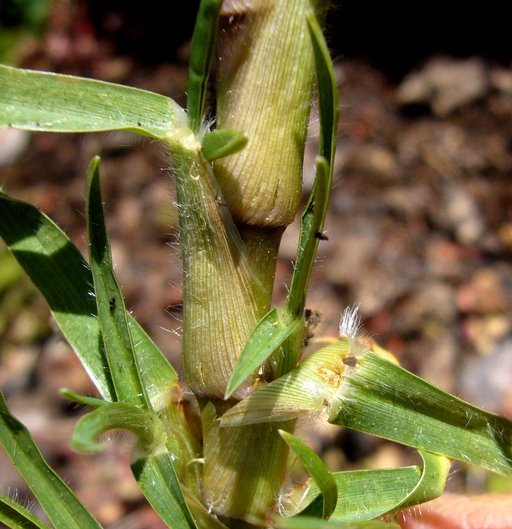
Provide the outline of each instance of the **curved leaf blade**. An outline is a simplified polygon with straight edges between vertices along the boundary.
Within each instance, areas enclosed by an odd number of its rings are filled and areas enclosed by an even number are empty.
[[[282,310],[274,308],[267,313],[258,323],[248,340],[238,359],[230,379],[226,390],[225,399],[230,398],[233,394],[244,381],[252,373],[272,355],[294,331],[298,329],[302,323],[300,319],[295,319],[289,323],[285,323],[285,315]]]
[[[422,470],[417,466],[389,469],[349,471],[331,473],[338,486],[338,496],[336,508],[330,517],[344,523],[369,520],[388,513],[393,513],[406,507],[428,501],[441,495],[444,489],[450,466],[449,460],[444,457],[424,452],[420,452],[424,464]],[[319,495],[319,488],[314,482],[307,496],[314,500],[301,512],[300,516],[320,516],[322,512],[322,499]]]
[[[105,404],[81,418],[73,432],[72,447],[80,452],[93,453],[106,448],[97,439],[104,433],[113,429],[123,429],[133,432],[138,440],[134,453],[136,457],[131,466],[133,474],[145,496],[165,523],[173,529],[195,529],[196,527],[180,486],[173,464],[173,456],[168,451],[166,445],[166,436],[161,422],[154,413],[131,404],[118,402]]]
[[[279,430],[279,433],[288,445],[295,452],[318,487],[322,495],[322,518],[327,519],[331,516],[335,509],[338,499],[338,493],[337,484],[335,479],[319,456],[299,438],[283,430]]]
[[[61,396],[72,402],[73,402],[94,408],[94,409],[109,404],[109,402],[102,399],[91,397],[85,395],[79,394],[67,388],[61,388],[59,392]]]
[[[135,434],[142,449],[147,452],[153,451],[157,446],[163,442],[163,432],[162,427],[154,414],[131,404],[120,402],[108,403],[85,415],[78,422],[72,436],[71,445],[74,450],[87,454],[99,452],[105,448],[104,444],[98,442],[99,437],[107,431],[115,429],[121,429],[129,431]]]
[[[422,470],[416,466],[397,468],[335,472],[331,474],[336,481],[338,494],[337,505],[330,518],[341,523],[351,523],[371,520],[386,513],[395,511],[419,484],[423,475]],[[312,502],[301,511],[300,516],[317,517],[322,514],[322,500],[319,489],[313,481],[307,497]]]
[[[125,86],[72,76],[26,70],[0,65],[0,127],[12,127],[36,131],[63,132],[94,132],[116,130],[126,130],[160,139],[165,138],[171,131],[187,126],[186,116],[182,108],[171,99],[158,94]]]
[[[68,529],[101,529],[100,525],[78,500],[74,494],[47,463],[38,449],[28,431],[9,411],[2,394],[0,392],[0,442],[13,463],[28,485],[53,524],[57,527],[64,527]]]
[[[443,456],[420,450],[419,453],[423,461],[423,472],[418,484],[405,499],[392,510],[395,511],[407,507],[423,503],[439,497],[444,491],[451,464],[449,459]]]
[[[341,399],[342,403],[339,415],[330,422],[389,439],[423,450],[461,460],[506,475],[512,475],[512,422],[505,418],[482,410],[440,390],[418,377],[372,352],[368,352],[357,358],[357,363],[345,371]]]
[[[10,529],[51,529],[48,525],[39,520],[32,512],[23,506],[7,497],[3,496],[0,496],[0,522],[6,525]]]

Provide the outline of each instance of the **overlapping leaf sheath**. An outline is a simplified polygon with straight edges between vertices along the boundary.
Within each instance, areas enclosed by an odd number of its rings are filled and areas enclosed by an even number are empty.
[[[229,212],[223,203],[216,185],[210,164],[201,155],[198,144],[192,138],[188,145],[181,144],[173,149],[172,164],[176,178],[183,252],[184,274],[184,312],[183,355],[186,380],[196,395],[222,399],[237,358],[259,317],[254,297],[254,280],[251,276],[250,265],[243,250],[243,245]]]
[[[285,226],[293,220],[300,199],[303,155],[308,121],[313,73],[313,53],[305,14],[326,4],[325,0],[253,0],[244,2],[228,2],[223,6],[224,22],[219,36],[220,52],[217,67],[219,80],[217,90],[218,97],[217,118],[219,128],[232,128],[243,130],[249,138],[248,146],[239,154],[217,161],[216,171],[226,201],[237,223],[254,226],[279,227]]]

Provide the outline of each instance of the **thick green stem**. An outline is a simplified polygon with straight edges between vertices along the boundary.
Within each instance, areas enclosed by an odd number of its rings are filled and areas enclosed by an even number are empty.
[[[249,290],[253,295],[252,315],[260,319],[270,306],[277,253],[282,232],[295,216],[301,194],[302,166],[313,79],[313,53],[306,21],[306,13],[322,8],[326,0],[254,0],[241,3],[226,2],[223,8],[225,17],[220,34],[220,57],[217,65],[218,77],[217,127],[242,130],[248,136],[248,144],[241,152],[216,161],[214,168],[224,201],[229,208],[244,243],[243,253],[251,267]],[[266,424],[230,429],[221,429],[213,419],[235,403],[213,399],[203,410],[204,446],[203,496],[210,508],[222,516],[250,521],[256,518],[262,519],[274,508],[286,470],[287,448],[277,431],[279,427],[292,432],[295,422],[270,425]],[[239,335],[237,322],[247,309],[239,304],[239,313],[226,327],[233,326],[233,331]],[[292,341],[297,359],[302,339]],[[226,283],[223,288],[230,288],[232,284]]]
[[[232,128],[243,131],[248,137],[248,145],[239,153],[216,160],[213,168],[202,155],[197,138],[193,134],[170,138],[177,185],[184,267],[184,328],[183,351],[185,379],[202,402],[203,436],[204,450],[203,497],[209,508],[223,517],[251,521],[263,519],[275,506],[286,468],[287,446],[277,432],[278,428],[293,430],[294,423],[250,425],[238,428],[221,429],[215,419],[237,401],[222,402],[226,387],[237,359],[256,324],[270,307],[278,246],[284,228],[295,216],[301,194],[302,164],[313,78],[313,53],[305,15],[324,6],[325,0],[249,0],[242,2],[224,2],[224,11],[231,9],[220,32],[220,45],[217,121],[218,129]],[[250,379],[233,397],[240,398],[250,389]],[[293,348],[300,349],[300,340],[293,340]]]
[[[179,209],[184,272],[184,297],[183,354],[185,379],[196,395],[211,398],[222,398],[236,361],[241,351],[260,315],[257,306],[255,293],[261,291],[246,255],[244,245],[216,184],[211,166],[201,155],[200,146],[192,134],[170,140],[173,151],[173,169],[175,174]]]
[[[263,228],[244,225],[238,225],[240,235],[245,245],[247,258],[251,264],[255,275],[253,277],[254,284],[260,285],[255,294],[257,299],[258,311],[261,317],[269,310],[272,294],[277,260],[277,256],[284,228]]]
[[[205,461],[203,485],[204,500],[208,507],[218,514],[232,518],[243,519],[249,522],[263,519],[276,504],[279,488],[285,478],[288,448],[278,433],[278,428],[293,431],[294,421],[253,425],[237,428],[221,428],[216,418],[229,408],[234,402],[211,402],[203,408],[202,416],[204,439],[204,455]]]

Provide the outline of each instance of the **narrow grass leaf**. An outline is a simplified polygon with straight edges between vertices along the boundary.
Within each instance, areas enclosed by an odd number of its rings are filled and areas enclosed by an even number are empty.
[[[105,400],[115,400],[115,392],[102,346],[99,326],[95,316],[97,312],[93,291],[93,283],[89,268],[80,253],[58,226],[44,214],[28,203],[16,200],[0,192],[0,234],[18,262],[45,298],[58,325],[77,354],[89,375]]]
[[[52,529],[48,525],[39,520],[32,512],[25,507],[5,496],[0,496],[0,522],[6,525],[10,529]]]
[[[442,494],[445,488],[451,464],[449,459],[443,456],[420,450],[419,453],[423,461],[423,470],[421,478],[417,485],[405,499],[392,510],[394,511],[429,501],[438,497]]]
[[[12,127],[36,131],[65,132],[91,132],[115,130],[126,130],[160,139],[165,138],[170,132],[187,126],[186,115],[180,106],[171,99],[155,93],[115,84],[65,75],[19,69],[0,65],[0,127]]]
[[[61,396],[72,402],[95,408],[109,404],[109,402],[104,400],[79,394],[69,389],[65,388],[61,388],[59,392]]]
[[[73,433],[71,444],[74,449],[82,453],[96,453],[106,448],[106,444],[97,442],[101,435],[110,430],[119,429],[130,431],[136,435],[140,449],[147,453],[154,451],[164,440],[162,426],[154,413],[148,411],[127,403],[117,402],[115,403],[107,403],[82,417],[78,422]]]
[[[291,314],[296,315],[302,314],[309,280],[316,257],[319,241],[323,236],[323,230],[329,201],[332,179],[336,139],[338,115],[338,91],[332,63],[324,36],[314,12],[307,14],[307,22],[314,54],[319,101],[320,127],[320,151],[317,160],[317,169],[314,187],[301,220],[301,229],[298,249],[293,277],[287,301],[287,308]],[[293,365],[294,359],[290,359],[289,364]]]
[[[139,458],[132,463],[132,471],[143,493],[163,521],[172,529],[196,529],[196,526],[186,502],[174,469],[171,455],[164,452]]]
[[[104,351],[97,318],[97,309],[93,291],[93,280],[89,267],[78,250],[55,223],[35,207],[25,202],[14,199],[0,192],[0,235],[18,262],[45,298],[54,317],[61,330],[78,356],[103,398],[109,401],[116,400],[115,393]],[[177,382],[177,373],[154,343],[131,315],[127,315],[139,364],[144,365],[142,376],[154,408],[159,409],[166,404],[169,386]]]
[[[320,155],[326,159],[332,169],[334,162],[335,149],[336,145],[337,126],[339,110],[338,89],[333,67],[328,48],[323,32],[314,13],[310,12],[306,17],[312,43],[315,61],[316,75],[320,112],[319,111],[320,123]]]
[[[306,469],[311,476],[321,492],[322,498],[322,518],[327,519],[331,516],[335,509],[338,500],[337,485],[336,481],[334,477],[320,457],[299,438],[283,430],[279,430],[280,435],[300,459]]]
[[[140,373],[141,381],[147,395],[151,402],[151,405],[154,411],[159,411],[165,408],[169,405],[169,388],[173,385],[179,382],[178,374],[169,361],[155,343],[127,310],[126,315],[138,365],[143,367]]]
[[[370,351],[358,358],[354,366],[348,366],[345,371],[341,395],[342,404],[338,415],[331,422],[378,436],[420,449],[458,459],[506,475],[512,475],[512,422],[505,418],[482,410],[442,391],[396,365]]]
[[[286,306],[287,311],[294,316],[302,316],[310,277],[312,272],[316,257],[319,241],[323,237],[322,233],[329,199],[331,184],[330,168],[326,159],[320,156],[316,160],[316,174],[314,187],[310,198],[301,218],[301,226],[297,253],[292,280]]]
[[[337,505],[331,517],[341,522],[348,522],[370,520],[385,514],[395,512],[409,506],[419,504],[435,498],[441,495],[444,489],[450,466],[449,460],[444,457],[424,452],[420,452],[424,464],[422,470],[418,467],[408,467],[388,469],[336,472],[332,474],[337,483],[338,491]],[[322,512],[322,498],[319,494],[320,488],[313,482],[307,496],[314,499],[300,514],[307,516],[320,516]]]
[[[101,529],[100,525],[78,500],[69,488],[57,475],[44,459],[26,428],[9,412],[2,394],[0,392],[0,441],[5,451],[34,494],[38,501],[50,520],[57,528],[76,529]]]
[[[199,129],[203,117],[207,83],[209,76],[213,52],[216,40],[218,28],[218,21],[222,0],[201,0],[192,38],[189,65],[188,93],[187,108],[190,127],[194,132]]]
[[[137,436],[137,444],[134,451],[135,459],[131,466],[135,477],[145,496],[166,524],[173,529],[195,529],[195,525],[183,495],[173,464],[173,456],[167,451],[165,434],[162,423],[153,412],[125,403],[109,403],[82,417],[78,423],[72,437],[72,447],[80,452],[93,453],[104,449],[105,445],[97,441],[103,433],[113,429],[129,430]]]
[[[283,343],[302,323],[300,319],[296,319],[286,324],[286,316],[282,310],[274,308],[267,313],[258,323],[248,340],[238,359],[228,384],[225,397],[227,399],[233,394],[248,376],[252,373],[272,355]]]
[[[140,370],[135,353],[121,290],[114,273],[109,242],[105,224],[99,177],[99,157],[94,157],[89,166],[87,188],[87,224],[91,270],[92,271],[99,324],[114,386],[118,400],[127,403],[147,407],[151,405],[141,381]]]
[[[221,158],[234,154],[242,150],[248,144],[248,139],[244,132],[236,129],[218,129],[206,133],[202,141],[202,151],[203,155],[208,161],[212,161]]]
[[[412,491],[416,490],[422,479],[423,473],[420,467],[414,466],[399,468],[335,472],[331,475],[336,480],[338,497],[336,507],[330,518],[342,523],[351,523],[371,520],[386,513],[394,511],[402,504],[405,498],[409,497]],[[312,481],[307,497],[310,502],[301,512],[299,516],[318,517],[322,514],[322,499],[318,486]]]

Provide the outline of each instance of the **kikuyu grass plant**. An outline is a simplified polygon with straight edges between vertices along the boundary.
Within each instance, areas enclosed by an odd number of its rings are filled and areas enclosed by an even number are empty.
[[[512,475],[512,423],[503,417],[488,413],[441,391],[398,366],[392,355],[371,340],[358,337],[356,316],[347,311],[337,336],[305,360],[301,356],[306,329],[305,302],[309,279],[322,233],[331,189],[338,109],[337,88],[329,55],[320,26],[327,6],[325,0],[202,0],[191,44],[187,110],[163,95],[103,82],[0,66],[0,126],[38,131],[81,132],[125,130],[161,141],[167,149],[177,190],[184,275],[183,380],[127,310],[113,270],[100,189],[100,159],[90,161],[86,189],[86,212],[89,248],[88,265],[66,235],[43,213],[28,203],[0,193],[0,236],[47,301],[54,318],[98,390],[97,398],[62,389],[63,396],[90,409],[78,422],[70,443],[76,450],[88,453],[104,449],[100,436],[111,429],[126,429],[137,436],[130,465],[142,492],[166,525],[174,529],[256,527],[292,528],[355,527],[397,527],[392,514],[442,494],[452,459],[459,459],[505,475]],[[0,495],[0,521],[10,528],[97,529],[101,526],[45,461],[25,427],[11,413],[0,396],[0,442],[47,515],[45,522],[8,497]],[[304,414],[415,447],[424,465],[390,469],[330,472],[323,461],[294,433],[296,419]],[[290,289],[284,306],[270,308],[277,252],[283,231],[296,215],[300,197],[303,156],[312,91],[316,79],[320,120],[320,137],[314,186],[301,218],[301,231]],[[290,450],[311,476],[299,495],[284,488]],[[214,124],[205,118],[206,88],[212,62],[216,62],[216,100]],[[183,401],[182,383],[192,391],[194,397]]]

